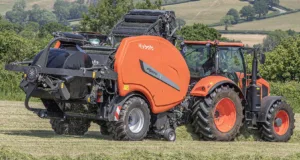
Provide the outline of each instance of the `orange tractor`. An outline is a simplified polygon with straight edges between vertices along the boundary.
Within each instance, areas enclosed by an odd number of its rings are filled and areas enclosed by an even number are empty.
[[[291,107],[285,102],[281,96],[270,96],[270,86],[268,82],[258,75],[258,60],[260,57],[260,62],[264,64],[265,56],[263,53],[259,54],[257,50],[247,48],[241,43],[236,43],[201,41],[185,41],[180,48],[185,58],[191,74],[191,86],[189,94],[191,97],[191,122],[195,132],[200,134],[206,140],[213,140],[226,141],[233,140],[238,134],[242,125],[246,124],[248,128],[258,129],[262,139],[269,141],[288,141],[293,134],[294,124],[294,114]],[[252,70],[251,74],[246,73],[247,70],[244,56],[249,51],[253,53]]]
[[[4,69],[24,73],[19,87],[26,93],[25,107],[36,114],[41,118],[48,118],[53,129],[57,134],[76,135],[84,135],[89,129],[91,122],[99,124],[101,134],[111,135],[116,140],[141,140],[150,135],[162,137],[170,141],[175,141],[176,137],[175,128],[180,125],[192,123],[197,133],[207,140],[233,140],[244,123],[260,130],[263,138],[270,141],[287,141],[293,133],[294,125],[294,115],[291,108],[278,96],[269,96],[270,90],[269,84],[257,75],[257,53],[254,54],[252,72],[251,76],[246,76],[246,67],[242,51],[244,46],[239,43],[235,43],[185,42],[182,46],[182,54],[176,47],[176,30],[175,13],[171,11],[141,10],[132,10],[113,28],[108,43],[112,46],[103,46],[96,40],[88,38],[84,35],[68,33],[57,33],[54,38],[47,46],[29,62],[14,62],[6,65]],[[44,105],[45,109],[33,108],[28,104],[31,97],[40,98]]]

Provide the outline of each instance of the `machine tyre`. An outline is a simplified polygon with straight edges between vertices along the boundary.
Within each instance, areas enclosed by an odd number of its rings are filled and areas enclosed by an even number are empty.
[[[87,120],[72,119],[62,120],[64,121],[57,119],[50,119],[50,123],[52,127],[52,128],[56,134],[63,135],[80,135],[80,136],[85,134],[88,130],[91,122]]]
[[[112,122],[108,123],[108,131],[112,133],[113,137],[114,140],[131,141],[138,141],[142,140],[146,137],[148,130],[149,132],[150,120],[151,116],[150,115],[150,111],[147,103],[142,98],[138,97],[130,97],[125,103],[122,107],[119,116],[119,120],[115,122]]]
[[[293,110],[286,102],[282,101],[276,101],[270,108],[267,112],[267,119],[265,123],[260,124],[260,128],[259,129],[261,137],[263,140],[271,142],[288,142],[293,134],[293,131],[295,127],[295,120]]]
[[[110,135],[109,126],[108,127],[108,122],[101,122],[99,123],[100,129],[101,136],[102,135]]]
[[[222,86],[219,88],[215,89],[212,93],[205,97],[201,98],[197,101],[193,107],[192,118],[192,125],[194,129],[194,132],[200,135],[201,139],[209,141],[230,141],[234,140],[237,135],[238,135],[243,124],[243,119],[244,117],[243,112],[243,108],[240,97],[236,91],[228,86]]]
[[[172,129],[170,128],[166,130],[164,134],[164,138],[168,141],[174,142],[176,139],[176,132]]]

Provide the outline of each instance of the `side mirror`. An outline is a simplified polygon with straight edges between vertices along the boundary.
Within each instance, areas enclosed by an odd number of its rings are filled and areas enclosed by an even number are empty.
[[[187,48],[184,42],[181,42],[180,45],[180,50],[182,55],[185,55],[187,51]]]
[[[264,53],[261,53],[260,58],[260,63],[263,64],[265,63],[266,57]]]

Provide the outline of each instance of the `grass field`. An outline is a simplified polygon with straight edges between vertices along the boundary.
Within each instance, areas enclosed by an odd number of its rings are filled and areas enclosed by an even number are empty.
[[[244,2],[237,0],[200,0],[202,1],[198,1],[180,4],[174,5],[165,6],[164,8],[169,10],[173,10],[176,12],[176,16],[183,19],[188,23],[186,24],[200,23],[209,24],[219,22],[222,17],[226,15],[227,11],[231,8],[235,8],[235,9],[239,10],[244,6],[249,4],[248,2]]]
[[[280,5],[281,5],[288,8],[295,9],[300,9],[300,0],[280,0]]]
[[[78,159],[221,159],[243,159],[247,160],[252,159],[266,159],[291,158],[296,159],[300,158],[300,137],[299,122],[297,124],[295,134],[289,143],[272,143],[255,141],[251,138],[247,138],[243,140],[232,142],[206,142],[197,140],[194,135],[190,134],[184,126],[177,129],[177,141],[173,143],[160,140],[146,140],[139,142],[125,142],[113,141],[108,137],[99,135],[99,127],[93,124],[88,133],[84,137],[72,136],[61,136],[55,135],[50,126],[48,120],[41,119],[24,108],[22,102],[16,102],[0,101],[0,159],[39,159],[44,158],[67,159],[79,157]],[[296,116],[298,122],[300,121],[300,115]],[[34,103],[34,106],[38,106],[38,103]]]
[[[238,40],[243,41],[241,42],[250,46],[253,46],[254,44],[258,44],[263,42],[263,39],[266,38],[266,35],[256,34],[222,34],[222,37],[225,37],[229,39]]]
[[[229,30],[265,30],[269,31],[278,29],[285,30],[293,29],[294,30],[300,32],[300,25],[299,20],[300,12],[292,14],[286,15],[285,15],[278,17],[268,19],[264,20],[250,22],[234,25],[231,27],[229,27]],[[222,26],[218,27],[213,27],[220,30],[222,30],[225,28]]]

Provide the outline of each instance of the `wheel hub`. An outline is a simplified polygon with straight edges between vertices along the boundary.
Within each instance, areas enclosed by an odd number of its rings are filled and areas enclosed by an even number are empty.
[[[234,126],[236,122],[236,110],[234,102],[231,99],[227,98],[222,98],[216,105],[215,110],[213,114],[214,114],[214,122],[217,129],[221,132],[225,133],[230,131]]]
[[[275,116],[273,124],[274,129],[275,133],[279,135],[283,135],[286,134],[289,128],[290,124],[289,120],[289,116],[287,112],[284,110],[280,110]]]
[[[144,123],[145,119],[144,121],[144,116],[142,110],[138,108],[134,108],[129,114],[128,121],[128,125],[131,132],[136,133],[140,132],[142,130]]]
[[[277,127],[281,127],[282,125],[282,119],[280,118],[276,118],[275,121],[275,126]]]

